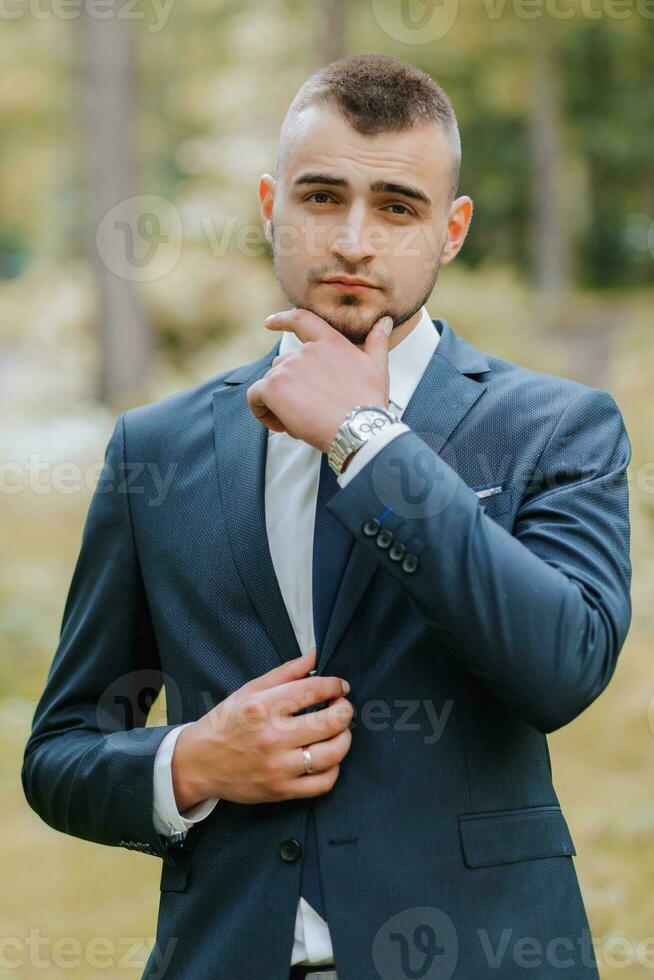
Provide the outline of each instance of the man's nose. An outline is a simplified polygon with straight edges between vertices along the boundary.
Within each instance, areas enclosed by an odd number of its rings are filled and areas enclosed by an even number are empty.
[[[347,220],[335,229],[332,236],[332,254],[340,258],[351,265],[355,265],[373,256],[372,242],[374,237],[370,235],[364,213],[353,209],[348,215]]]

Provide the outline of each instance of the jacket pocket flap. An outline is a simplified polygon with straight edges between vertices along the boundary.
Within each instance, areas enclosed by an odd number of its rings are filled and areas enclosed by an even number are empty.
[[[482,497],[478,493],[480,504],[489,517],[499,516],[508,512],[511,508],[513,504],[514,490],[503,490],[503,491]]]
[[[468,867],[474,868],[555,856],[576,855],[576,850],[560,806],[545,806],[459,815],[458,821],[464,860]]]

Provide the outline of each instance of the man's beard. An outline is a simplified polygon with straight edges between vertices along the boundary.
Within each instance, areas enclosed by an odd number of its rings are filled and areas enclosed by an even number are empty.
[[[428,301],[436,285],[440,269],[440,254],[435,261],[430,282],[419,299],[411,307],[399,313],[391,309],[382,309],[379,313],[375,313],[371,322],[362,323],[363,317],[370,322],[370,314],[364,311],[356,294],[344,294],[342,304],[338,310],[352,311],[345,322],[336,320],[331,316],[319,309],[304,297],[294,297],[285,286],[277,261],[275,242],[274,224],[271,218],[271,228],[273,271],[281,289],[291,305],[297,308],[307,309],[323,319],[334,329],[355,345],[363,345],[370,331],[376,322],[384,316],[390,316],[393,321],[393,328],[399,327],[413,317]]]

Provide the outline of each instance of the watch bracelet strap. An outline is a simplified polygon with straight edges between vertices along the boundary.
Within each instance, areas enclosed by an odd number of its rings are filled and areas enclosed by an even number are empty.
[[[364,444],[362,440],[355,441],[354,439],[347,440],[340,428],[330,447],[328,454],[328,462],[338,477],[342,471],[343,464],[350,455],[357,449]]]
[[[348,457],[354,453],[369,441],[361,439],[350,434],[349,437],[345,435],[344,428],[352,415],[362,406],[357,406],[348,415],[337,432],[328,452],[328,463],[337,476],[341,475],[343,466]],[[392,417],[389,426],[400,423],[401,419],[388,409],[383,410]]]

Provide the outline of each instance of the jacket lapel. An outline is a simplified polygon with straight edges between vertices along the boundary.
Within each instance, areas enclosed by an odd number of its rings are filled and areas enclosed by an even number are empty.
[[[281,344],[279,340],[273,349],[256,362],[237,368],[221,379],[223,385],[213,393],[214,434],[218,482],[230,545],[245,590],[282,661],[300,656],[301,652],[279,586],[269,548],[265,517],[265,467],[268,429],[254,417],[247,404],[247,388],[266,373]]]
[[[486,385],[470,377],[490,370],[487,358],[455,333],[445,320],[432,320],[442,337],[421,379],[403,413],[402,420],[436,452],[440,451],[451,435],[485,390]],[[317,672],[322,673],[347,627],[355,610],[379,565],[378,560],[357,540],[354,545],[337,594],[330,622],[320,654]]]
[[[244,588],[282,661],[299,656],[301,652],[281,592],[270,553],[265,518],[265,468],[268,430],[254,418],[247,403],[247,387],[266,373],[280,346],[280,341],[256,362],[236,368],[221,378],[221,386],[213,392],[214,432],[218,482],[230,545]],[[422,378],[403,413],[403,421],[435,451],[439,451],[485,390],[486,385],[470,377],[490,370],[486,357],[458,336],[445,320],[432,320],[442,336]],[[360,542],[355,541],[337,595],[317,667],[318,674],[323,672],[379,564]]]

